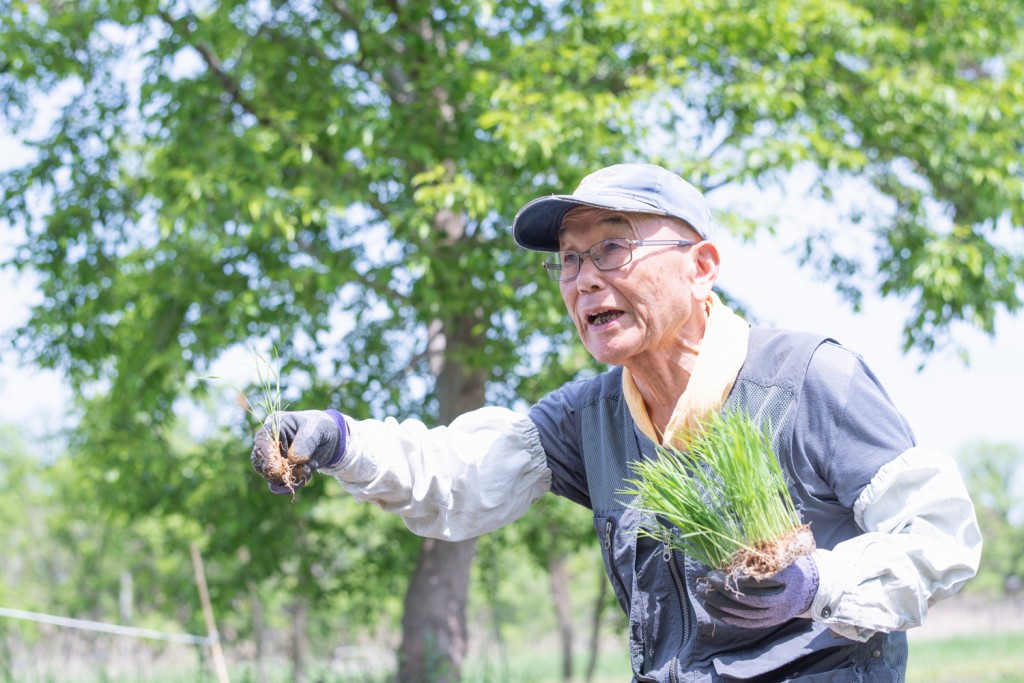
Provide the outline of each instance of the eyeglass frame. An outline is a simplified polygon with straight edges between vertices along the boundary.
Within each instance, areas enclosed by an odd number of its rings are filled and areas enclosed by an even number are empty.
[[[625,238],[610,238],[597,242],[585,251],[571,250],[559,250],[543,262],[543,266],[551,280],[559,282],[568,282],[577,278],[581,270],[584,256],[588,255],[596,268],[601,271],[610,271],[623,267],[633,260],[633,248],[643,246],[676,246],[683,247],[698,244],[700,241],[688,240],[636,240]],[[595,248],[610,242],[626,243],[628,250],[628,257],[621,263],[606,268],[601,265],[601,256],[596,257],[592,252]],[[561,261],[561,255],[565,253],[575,253],[579,258],[576,265],[576,272],[570,277],[562,277],[564,263],[554,263],[549,259],[557,256]],[[556,272],[560,277],[555,277]]]

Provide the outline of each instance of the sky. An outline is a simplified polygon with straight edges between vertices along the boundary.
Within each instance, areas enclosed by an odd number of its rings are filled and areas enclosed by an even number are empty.
[[[994,337],[969,329],[958,329],[954,336],[967,348],[970,360],[968,365],[951,349],[940,349],[927,357],[918,352],[902,353],[902,326],[909,313],[909,304],[867,295],[858,314],[835,292],[834,285],[819,281],[807,270],[797,268],[795,258],[777,241],[764,241],[752,247],[721,236],[722,270],[719,283],[757,315],[761,324],[822,333],[861,355],[909,422],[920,445],[952,454],[964,444],[975,441],[1012,442],[1024,446],[1024,395],[1018,387],[1024,374],[1024,318],[1000,315]]]
[[[1024,395],[1016,386],[1024,375],[1024,316],[998,315],[994,336],[963,324],[952,327],[953,344],[927,355],[915,350],[903,353],[902,329],[911,314],[911,302],[866,291],[858,313],[836,292],[835,281],[824,282],[809,267],[799,268],[795,253],[808,225],[838,225],[832,236],[848,254],[851,246],[870,255],[863,227],[844,232],[833,208],[811,198],[807,192],[808,182],[796,173],[783,191],[735,188],[708,196],[714,214],[737,208],[745,216],[760,213],[777,219],[776,237],[761,238],[748,245],[720,230],[715,235],[722,257],[719,285],[742,302],[758,319],[760,324],[813,332],[830,337],[860,355],[876,375],[915,433],[919,445],[952,454],[967,444],[978,441],[1015,443],[1024,448]],[[840,189],[834,200],[843,208],[871,209],[868,188],[853,183]],[[1018,250],[1022,248],[1022,235],[1008,226],[997,235]],[[968,363],[958,353],[961,346],[967,351]],[[944,220],[937,212],[933,220]]]
[[[955,338],[970,352],[969,366],[951,349],[940,349],[929,356],[901,351],[901,329],[909,313],[908,303],[867,294],[860,312],[854,313],[835,291],[834,284],[818,280],[808,268],[798,268],[795,256],[789,250],[797,240],[781,229],[777,237],[763,236],[752,244],[742,242],[721,229],[714,235],[723,257],[719,285],[746,305],[762,324],[820,333],[835,339],[862,356],[881,381],[897,407],[907,417],[920,445],[952,454],[972,441],[1011,442],[1024,446],[1024,395],[1019,386],[1024,370],[1024,316],[1000,315],[993,338],[970,328],[957,329]],[[63,422],[71,396],[59,374],[24,365],[6,343],[0,350],[0,421],[19,425],[29,436],[44,437]],[[27,320],[28,307],[39,299],[32,277],[0,268],[0,336]],[[786,196],[743,189],[743,201],[764,206],[785,221],[832,220],[825,207],[805,203],[796,192]],[[21,163],[27,158],[25,149],[0,130],[0,169]],[[716,193],[708,197],[714,211],[726,211],[738,196]],[[0,261],[8,255],[18,236],[0,229]]]

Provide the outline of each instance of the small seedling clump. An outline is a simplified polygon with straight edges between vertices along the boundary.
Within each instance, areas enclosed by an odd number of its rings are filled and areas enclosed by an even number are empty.
[[[280,416],[283,410],[280,375],[277,364],[253,349],[254,364],[257,377],[258,393],[255,401],[251,401],[243,390],[233,385],[240,406],[260,425],[255,435],[256,447],[253,452],[253,466],[260,475],[272,485],[285,488],[293,494],[310,473],[308,466],[309,457],[295,455],[292,446],[287,447],[281,438]],[[276,362],[276,352],[273,356]]]
[[[285,449],[283,441],[274,436],[272,427],[262,426],[256,433],[256,443],[266,442],[267,447],[256,450],[264,457],[259,463],[254,460],[253,464],[257,471],[270,483],[285,488],[293,494],[301,483],[308,477],[308,470],[306,466],[310,458],[295,455],[292,447]]]

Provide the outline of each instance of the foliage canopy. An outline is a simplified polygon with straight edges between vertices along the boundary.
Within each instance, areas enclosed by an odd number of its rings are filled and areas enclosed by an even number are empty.
[[[667,165],[710,193],[729,185],[754,194],[798,171],[811,179],[811,193],[837,207],[828,224],[806,226],[804,261],[832,275],[855,305],[864,286],[909,300],[905,345],[932,351],[960,321],[992,333],[998,311],[1019,311],[1024,214],[1024,5],[1014,0],[885,0],[657,1],[328,0],[324,1],[0,0],[0,105],[6,129],[32,148],[31,161],[0,173],[0,226],[16,235],[17,248],[4,264],[35,274],[43,296],[14,340],[27,359],[64,370],[83,401],[72,449],[81,486],[118,515],[190,515],[198,529],[214,530],[207,558],[233,558],[247,546],[250,578],[283,573],[301,591],[335,590],[366,575],[351,568],[411,551],[408,541],[352,527],[360,513],[339,511],[338,495],[314,485],[306,508],[266,496],[241,456],[247,437],[231,432],[189,445],[181,399],[202,400],[203,386],[194,381],[228,350],[251,343],[280,351],[286,403],[333,407],[356,416],[411,415],[441,419],[440,379],[456,360],[486,383],[488,401],[509,405],[534,400],[586,366],[555,290],[539,275],[538,258],[512,248],[506,229],[516,209],[535,195],[566,191],[597,165],[642,158]],[[781,227],[722,209],[721,223],[749,233]],[[34,127],[42,101],[56,113],[48,129]],[[395,589],[360,590],[370,603]],[[853,186],[857,200],[837,202]]]

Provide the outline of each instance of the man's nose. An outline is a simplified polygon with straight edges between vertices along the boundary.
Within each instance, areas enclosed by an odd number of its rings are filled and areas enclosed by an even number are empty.
[[[576,279],[578,288],[587,290],[592,289],[600,284],[602,271],[595,265],[593,255],[589,253],[580,255],[579,273]]]

